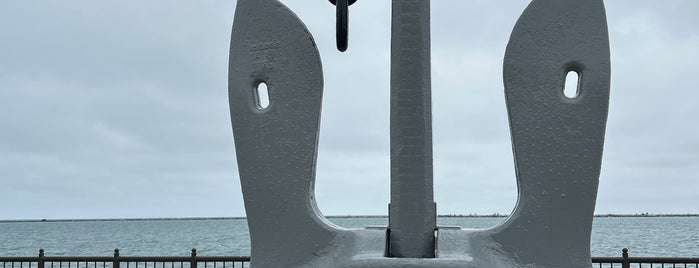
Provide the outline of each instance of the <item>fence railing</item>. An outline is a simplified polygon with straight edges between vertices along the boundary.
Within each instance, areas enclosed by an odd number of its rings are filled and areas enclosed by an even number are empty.
[[[197,256],[197,249],[192,249],[190,256],[119,256],[119,249],[115,249],[113,256],[45,256],[44,250],[40,248],[38,257],[0,257],[1,268],[243,268],[250,265],[250,256]],[[699,268],[699,257],[629,257],[628,249],[624,248],[621,257],[592,257],[593,267],[602,268],[644,268],[648,267],[655,268]]]
[[[623,268],[629,268],[634,267],[645,268],[647,267],[656,268],[699,268],[699,257],[630,257],[627,248],[623,248],[621,257],[592,257],[593,267],[604,268],[614,268],[618,267]]]
[[[33,257],[0,257],[0,263],[2,263],[2,268],[242,268],[249,266],[250,256],[197,256],[197,250],[192,248],[190,256],[120,256],[119,249],[115,249],[113,256],[45,256],[43,249],[39,249],[39,256]]]

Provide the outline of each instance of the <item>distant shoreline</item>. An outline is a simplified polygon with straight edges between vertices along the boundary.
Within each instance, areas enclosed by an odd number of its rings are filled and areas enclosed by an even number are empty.
[[[20,219],[0,220],[0,223],[42,222],[104,222],[127,221],[164,221],[187,220],[242,220],[247,218],[245,217],[171,217],[167,218],[109,218],[87,219]],[[699,217],[699,214],[654,214],[642,213],[640,214],[603,214],[593,215],[597,218],[604,218],[617,217],[621,218],[636,217]],[[448,214],[446,215],[437,215],[441,218],[504,218],[510,215],[493,214],[487,215],[468,214],[470,215],[454,214]],[[326,218],[387,218],[387,215],[333,215],[331,216],[326,216]]]
[[[639,214],[596,214],[593,216],[597,218],[620,217],[699,217],[699,214],[654,214],[643,213]],[[443,218],[504,218],[509,217],[509,215],[495,214],[484,215],[474,214],[462,215],[464,214],[447,214],[443,215],[438,215],[438,217]],[[332,216],[324,216],[327,218],[387,218],[387,215],[334,215]]]
[[[187,220],[227,220],[242,219],[246,219],[246,217],[172,217],[168,218],[109,218],[87,219],[24,219],[4,220],[0,220],[0,223],[21,222],[104,222],[127,221],[164,221]]]

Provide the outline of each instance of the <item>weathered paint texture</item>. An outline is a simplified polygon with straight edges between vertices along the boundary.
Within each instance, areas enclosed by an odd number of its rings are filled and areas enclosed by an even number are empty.
[[[315,253],[323,251],[335,235],[334,230],[319,213],[312,199],[323,83],[320,59],[312,37],[298,18],[278,1],[240,0],[237,5],[232,36],[229,67],[229,94],[231,114],[239,170],[250,231],[254,264],[260,267],[272,266],[280,260],[292,265],[309,260]],[[261,82],[267,83],[270,103],[266,109],[259,109],[255,102],[256,85]]]
[[[320,59],[311,35],[297,17],[277,0],[238,0],[232,33],[229,73],[229,99],[240,177],[251,236],[252,266],[260,267],[590,267],[590,233],[599,177],[608,105],[610,69],[608,37],[603,0],[533,0],[515,26],[507,48],[504,64],[504,80],[519,192],[518,203],[510,218],[499,226],[485,230],[463,230],[459,228],[439,228],[434,258],[385,258],[386,242],[385,229],[342,229],[328,222],[317,209],[313,194],[322,91],[322,75]],[[427,19],[413,37],[428,42],[416,47],[406,68],[392,64],[393,83],[413,83],[424,90],[400,104],[415,107],[416,112],[405,116],[429,116],[429,50],[429,29],[424,29]],[[430,141],[425,140],[420,148],[419,168],[425,182],[430,182],[420,193],[420,205],[431,199],[431,149],[426,148]],[[562,92],[567,71],[577,71],[580,75],[578,97],[568,99]],[[257,106],[256,86],[263,82],[268,85],[270,104],[264,109]],[[394,0],[394,14],[412,3],[430,4],[428,0]],[[423,137],[429,137],[429,117],[415,123]],[[429,206],[424,206],[414,216],[432,217]],[[400,78],[406,70],[421,76]],[[406,128],[408,123],[395,125],[392,111],[392,128]],[[392,132],[392,138],[406,138],[400,132]],[[400,241],[400,249],[405,250],[410,242]],[[416,20],[429,18],[429,14],[415,15]],[[393,42],[394,49],[407,44]],[[393,149],[392,140],[392,157],[400,156]],[[401,227],[407,222],[399,217]],[[401,194],[401,202],[409,198]]]
[[[493,231],[493,239],[499,243],[504,251],[516,254],[520,263],[531,263],[553,267],[590,267],[590,237],[599,179],[608,107],[610,80],[610,58],[606,17],[602,0],[535,0],[529,5],[518,21],[510,37],[504,60],[504,82],[518,184],[518,203],[510,219]],[[570,70],[579,73],[578,96],[569,100],[563,93],[565,76]],[[526,244],[522,241],[538,241]]]
[[[434,231],[436,227],[436,206],[433,200],[433,170],[431,120],[430,17],[430,0],[393,0],[392,18],[391,61],[391,111],[390,126],[391,148],[391,202],[389,206],[390,256],[397,257],[429,258],[434,257]]]

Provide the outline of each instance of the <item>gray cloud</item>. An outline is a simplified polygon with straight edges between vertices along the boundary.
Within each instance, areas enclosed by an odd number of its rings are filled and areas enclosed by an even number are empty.
[[[1,218],[165,217],[170,216],[244,216],[228,112],[227,93],[228,46],[235,2],[139,1],[100,2],[84,1],[17,1],[0,4],[0,184]],[[663,1],[607,1],[613,69],[610,111],[597,213],[699,212],[696,207],[699,167],[699,126],[693,122],[699,108],[693,101],[698,95],[693,78],[697,65],[699,7],[696,1],[671,0]],[[440,213],[509,213],[516,201],[516,186],[502,84],[502,59],[510,31],[528,1],[451,1],[432,2],[435,196]],[[325,89],[316,192],[320,209],[327,214],[385,214],[389,197],[389,113],[390,1],[360,1],[351,8],[350,49],[341,55],[334,48],[334,7],[325,1],[295,0],[285,2],[306,24],[316,39],[323,61]]]

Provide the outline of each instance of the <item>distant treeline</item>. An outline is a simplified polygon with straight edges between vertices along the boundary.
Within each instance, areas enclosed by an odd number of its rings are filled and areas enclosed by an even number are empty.
[[[607,217],[699,217],[699,214],[657,214],[642,213],[638,214],[597,214],[593,216],[602,218]],[[493,214],[450,214],[438,215],[438,217],[443,218],[504,218],[510,216],[507,214],[501,214],[495,213]],[[328,218],[387,218],[387,215],[335,215],[333,216],[325,216]]]
[[[454,214],[438,215],[438,217],[445,218],[481,218],[506,217],[509,215],[503,215],[499,214],[494,214],[483,215],[475,214],[470,214],[466,215],[462,214]],[[324,216],[327,218],[386,218],[389,216],[385,215],[333,215],[329,216]]]
[[[30,219],[8,220],[0,220],[0,223],[17,222],[65,222],[108,221],[158,221],[181,220],[239,220],[246,219],[246,217],[178,217],[176,218],[115,218],[93,219]],[[602,218],[609,217],[699,217],[699,214],[659,214],[642,213],[638,214],[597,214],[593,216]],[[452,214],[438,215],[438,217],[445,218],[504,218],[510,215],[494,213],[495,214]],[[332,215],[330,216],[326,216],[326,218],[387,218],[387,215]]]
[[[221,220],[242,219],[246,219],[246,217],[173,217],[169,218],[112,218],[90,219],[28,219],[6,220],[0,220],[0,223],[7,222],[98,222],[102,221],[106,222],[117,221],[161,221],[184,220]]]
[[[640,214],[600,214],[594,216],[596,217],[699,217],[699,214],[656,214],[642,213]]]

